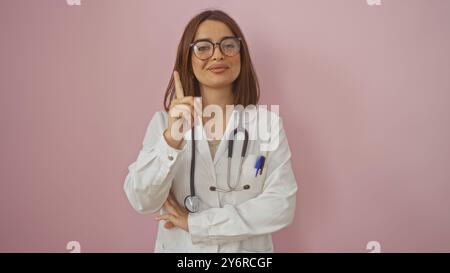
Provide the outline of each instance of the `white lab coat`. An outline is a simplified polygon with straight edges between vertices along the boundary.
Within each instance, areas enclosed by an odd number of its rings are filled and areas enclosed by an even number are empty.
[[[216,186],[228,190],[226,179],[227,169],[227,147],[228,141],[224,140],[237,125],[239,114],[234,110],[228,123],[224,135],[217,149],[215,159],[212,159],[201,121],[194,127],[196,138],[203,135],[202,140],[196,140],[195,191],[200,200],[200,212],[190,213],[188,219],[189,233],[179,228],[167,229],[163,227],[165,221],[159,221],[155,252],[273,252],[273,247],[271,233],[279,230],[290,224],[293,220],[295,209],[297,185],[291,166],[291,153],[281,119],[276,115],[265,108],[265,113],[271,114],[272,119],[279,122],[275,129],[270,133],[270,145],[276,144],[276,149],[267,153],[261,152],[261,144],[269,142],[258,139],[254,140],[256,131],[261,122],[256,116],[262,113],[253,109],[251,116],[244,125],[249,130],[250,138],[246,157],[243,162],[240,186],[250,184],[250,190],[223,193],[209,190],[210,186]],[[129,166],[124,185],[124,189],[129,201],[135,210],[141,213],[162,213],[162,207],[171,189],[179,203],[183,207],[185,197],[190,194],[190,180],[191,142],[184,140],[182,149],[175,149],[168,145],[162,133],[168,127],[168,115],[164,110],[154,115],[147,129],[141,150],[136,161]],[[231,167],[231,185],[235,184],[243,140],[236,140]],[[266,161],[262,174],[255,177],[255,165],[258,155],[266,155]],[[190,130],[185,133],[185,139],[190,139],[191,134]]]

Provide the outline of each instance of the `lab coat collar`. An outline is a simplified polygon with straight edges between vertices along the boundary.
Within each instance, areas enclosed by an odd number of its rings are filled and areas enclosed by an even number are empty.
[[[213,160],[214,165],[218,165],[217,164],[219,160],[228,149],[228,142],[230,135],[235,128],[237,128],[240,123],[240,119],[245,115],[247,116],[243,119],[242,126],[248,130],[249,128],[249,123],[252,123],[256,117],[257,112],[256,108],[244,108],[243,111],[243,115],[239,115],[240,111],[235,109],[230,116],[229,120],[224,133],[222,137],[221,141],[217,149],[215,157]]]

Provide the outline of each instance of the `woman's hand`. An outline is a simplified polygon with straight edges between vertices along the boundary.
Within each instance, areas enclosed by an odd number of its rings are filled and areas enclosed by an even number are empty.
[[[179,205],[172,193],[170,193],[168,197],[163,206],[166,213],[155,218],[157,220],[163,220],[167,221],[164,226],[165,228],[170,229],[174,227],[178,227],[188,232],[189,232],[188,225],[188,217],[189,213],[184,207]]]
[[[174,77],[175,91],[176,97],[171,102],[168,113],[168,128],[164,132],[164,136],[169,145],[174,148],[178,149],[182,142],[184,133],[186,132],[194,126],[194,96],[184,96],[184,92],[178,72],[174,70],[173,79]]]

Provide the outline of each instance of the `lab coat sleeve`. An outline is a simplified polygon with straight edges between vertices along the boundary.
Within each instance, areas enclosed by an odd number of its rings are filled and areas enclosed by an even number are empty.
[[[185,151],[186,145],[181,150],[172,148],[166,141],[163,135],[164,130],[167,128],[167,121],[163,112],[156,112],[148,126],[144,137],[143,146],[138,155],[137,160],[128,167],[128,173],[125,179],[124,186],[124,190],[130,203],[135,210],[140,213],[154,213],[160,210],[169,193],[173,179],[180,162],[179,157]]]
[[[296,199],[297,185],[291,165],[291,154],[287,139],[280,118],[278,129],[278,135],[272,135],[272,139],[280,143],[275,150],[269,153],[266,164],[267,168],[267,174],[262,193],[255,197],[235,206],[231,205],[226,205],[222,208],[213,208],[197,213],[191,213],[188,217],[188,225],[191,239],[194,244],[199,243],[209,243],[213,244],[244,240],[254,236],[271,233],[279,230],[289,225],[293,220],[295,211]]]

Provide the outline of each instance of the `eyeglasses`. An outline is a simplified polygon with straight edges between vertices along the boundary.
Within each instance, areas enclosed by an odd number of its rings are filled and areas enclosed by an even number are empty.
[[[190,46],[193,50],[196,57],[202,60],[206,60],[213,56],[214,54],[215,45],[219,45],[219,48],[222,54],[229,57],[232,57],[236,55],[240,52],[240,47],[241,37],[225,37],[220,41],[215,43],[209,40],[205,39],[198,40],[190,44]]]

